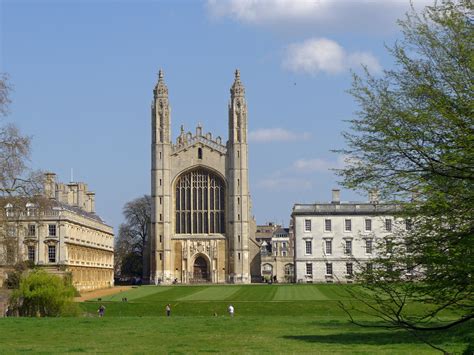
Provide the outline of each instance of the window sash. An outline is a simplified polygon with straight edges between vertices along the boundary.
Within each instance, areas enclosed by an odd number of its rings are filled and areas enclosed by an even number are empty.
[[[371,231],[372,229],[372,220],[370,219],[366,219],[365,222],[365,230],[367,231]]]
[[[332,254],[332,241],[330,240],[326,240],[325,243],[325,253],[328,254]]]
[[[325,231],[330,231],[332,230],[332,226],[331,219],[325,219]]]
[[[352,225],[351,221],[352,223],[351,219],[345,219],[345,231],[351,231],[352,229]]]
[[[366,253],[368,254],[372,254],[373,250],[373,241],[371,240],[366,240]]]
[[[48,259],[50,263],[52,263],[56,262],[56,246],[50,246],[52,245],[48,246]]]
[[[56,226],[55,224],[52,224],[48,225],[48,235],[51,236],[56,236],[57,230]]]
[[[332,263],[326,263],[326,275],[332,275],[333,273]]]
[[[346,263],[346,271],[347,275],[353,275],[353,264],[351,263]]]
[[[345,254],[348,255],[352,254],[352,241],[346,240],[345,245]]]

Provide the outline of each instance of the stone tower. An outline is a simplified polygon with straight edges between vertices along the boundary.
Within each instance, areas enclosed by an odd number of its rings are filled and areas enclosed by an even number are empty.
[[[230,91],[228,126],[229,138],[225,146],[220,137],[213,138],[211,133],[204,134],[202,126],[198,125],[194,133],[185,132],[183,125],[175,143],[171,142],[170,109],[167,89],[160,69],[152,104],[152,150],[151,187],[152,201],[151,236],[148,242],[149,268],[145,265],[144,269],[149,271],[149,281],[153,283],[198,283],[202,282],[221,283],[225,282],[238,283],[251,283],[250,260],[254,259],[254,253],[258,251],[258,247],[249,249],[249,241],[256,245],[251,236],[250,200],[248,178],[247,111],[244,88],[241,82],[239,70],[235,71],[235,79]]]
[[[236,69],[234,82],[230,90],[231,96],[229,104],[229,119],[228,123],[229,135],[227,157],[228,155],[227,179],[229,188],[228,201],[228,224],[229,236],[228,240],[229,244],[229,256],[231,275],[231,281],[235,283],[245,283],[250,282],[249,267],[249,248],[248,248],[250,208],[248,180],[248,156],[247,133],[247,107],[245,97],[245,90],[240,78],[240,72]]]
[[[171,128],[170,109],[168,97],[168,89],[164,81],[162,69],[159,70],[158,81],[154,89],[154,96],[151,109],[152,111],[152,155],[151,181],[152,215],[151,219],[152,227],[152,232],[150,240],[151,244],[151,267],[156,275],[161,275],[162,278],[169,278],[171,273],[170,260],[171,262],[170,238],[164,238],[170,235],[170,215],[169,215],[171,196],[170,189],[170,172]]]

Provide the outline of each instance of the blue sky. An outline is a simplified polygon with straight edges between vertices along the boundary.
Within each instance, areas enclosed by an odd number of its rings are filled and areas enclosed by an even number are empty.
[[[350,70],[358,71],[362,62],[376,75],[394,64],[383,45],[391,45],[400,35],[395,21],[409,8],[408,1],[329,0],[309,1],[299,0],[133,1],[85,0],[81,1],[1,0],[0,5],[0,71],[8,73],[13,87],[11,113],[6,120],[16,123],[24,133],[33,137],[31,168],[57,172],[60,181],[69,182],[72,167],[75,181],[85,181],[96,194],[97,213],[116,229],[122,221],[121,211],[124,203],[150,191],[150,103],[159,68],[163,68],[170,95],[174,141],[182,124],[192,132],[199,121],[207,131],[227,139],[227,107],[234,70],[239,67],[246,90],[249,113],[249,175],[254,214],[258,223],[273,221],[287,225],[293,204],[330,200],[332,188],[337,187],[336,177],[329,169],[341,166],[344,158],[330,151],[345,146],[340,132],[348,127],[344,121],[352,118],[357,108],[351,96],[346,92],[351,83]],[[366,199],[352,191],[342,190],[342,200]],[[417,8],[430,4],[429,0],[414,1]]]

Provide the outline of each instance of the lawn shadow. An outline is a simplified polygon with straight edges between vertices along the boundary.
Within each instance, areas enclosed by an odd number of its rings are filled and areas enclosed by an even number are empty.
[[[350,332],[334,334],[320,335],[291,335],[283,336],[284,339],[302,341],[312,343],[339,344],[368,345],[382,345],[402,343],[404,344],[413,343],[421,343],[417,339],[411,336],[407,333],[403,331],[394,331],[390,332],[386,331],[379,331],[375,332],[369,332],[365,333],[359,332]]]

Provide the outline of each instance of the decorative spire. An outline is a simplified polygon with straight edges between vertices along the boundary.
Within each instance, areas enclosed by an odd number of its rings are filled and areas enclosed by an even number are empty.
[[[235,74],[235,79],[230,91],[232,97],[236,97],[238,96],[243,97],[245,94],[245,89],[240,79],[240,73],[239,69],[236,69]]]
[[[167,97],[168,95],[168,89],[164,81],[164,77],[163,70],[161,69],[159,69],[158,76],[158,81],[156,85],[154,90],[154,94],[155,98],[158,97]]]

